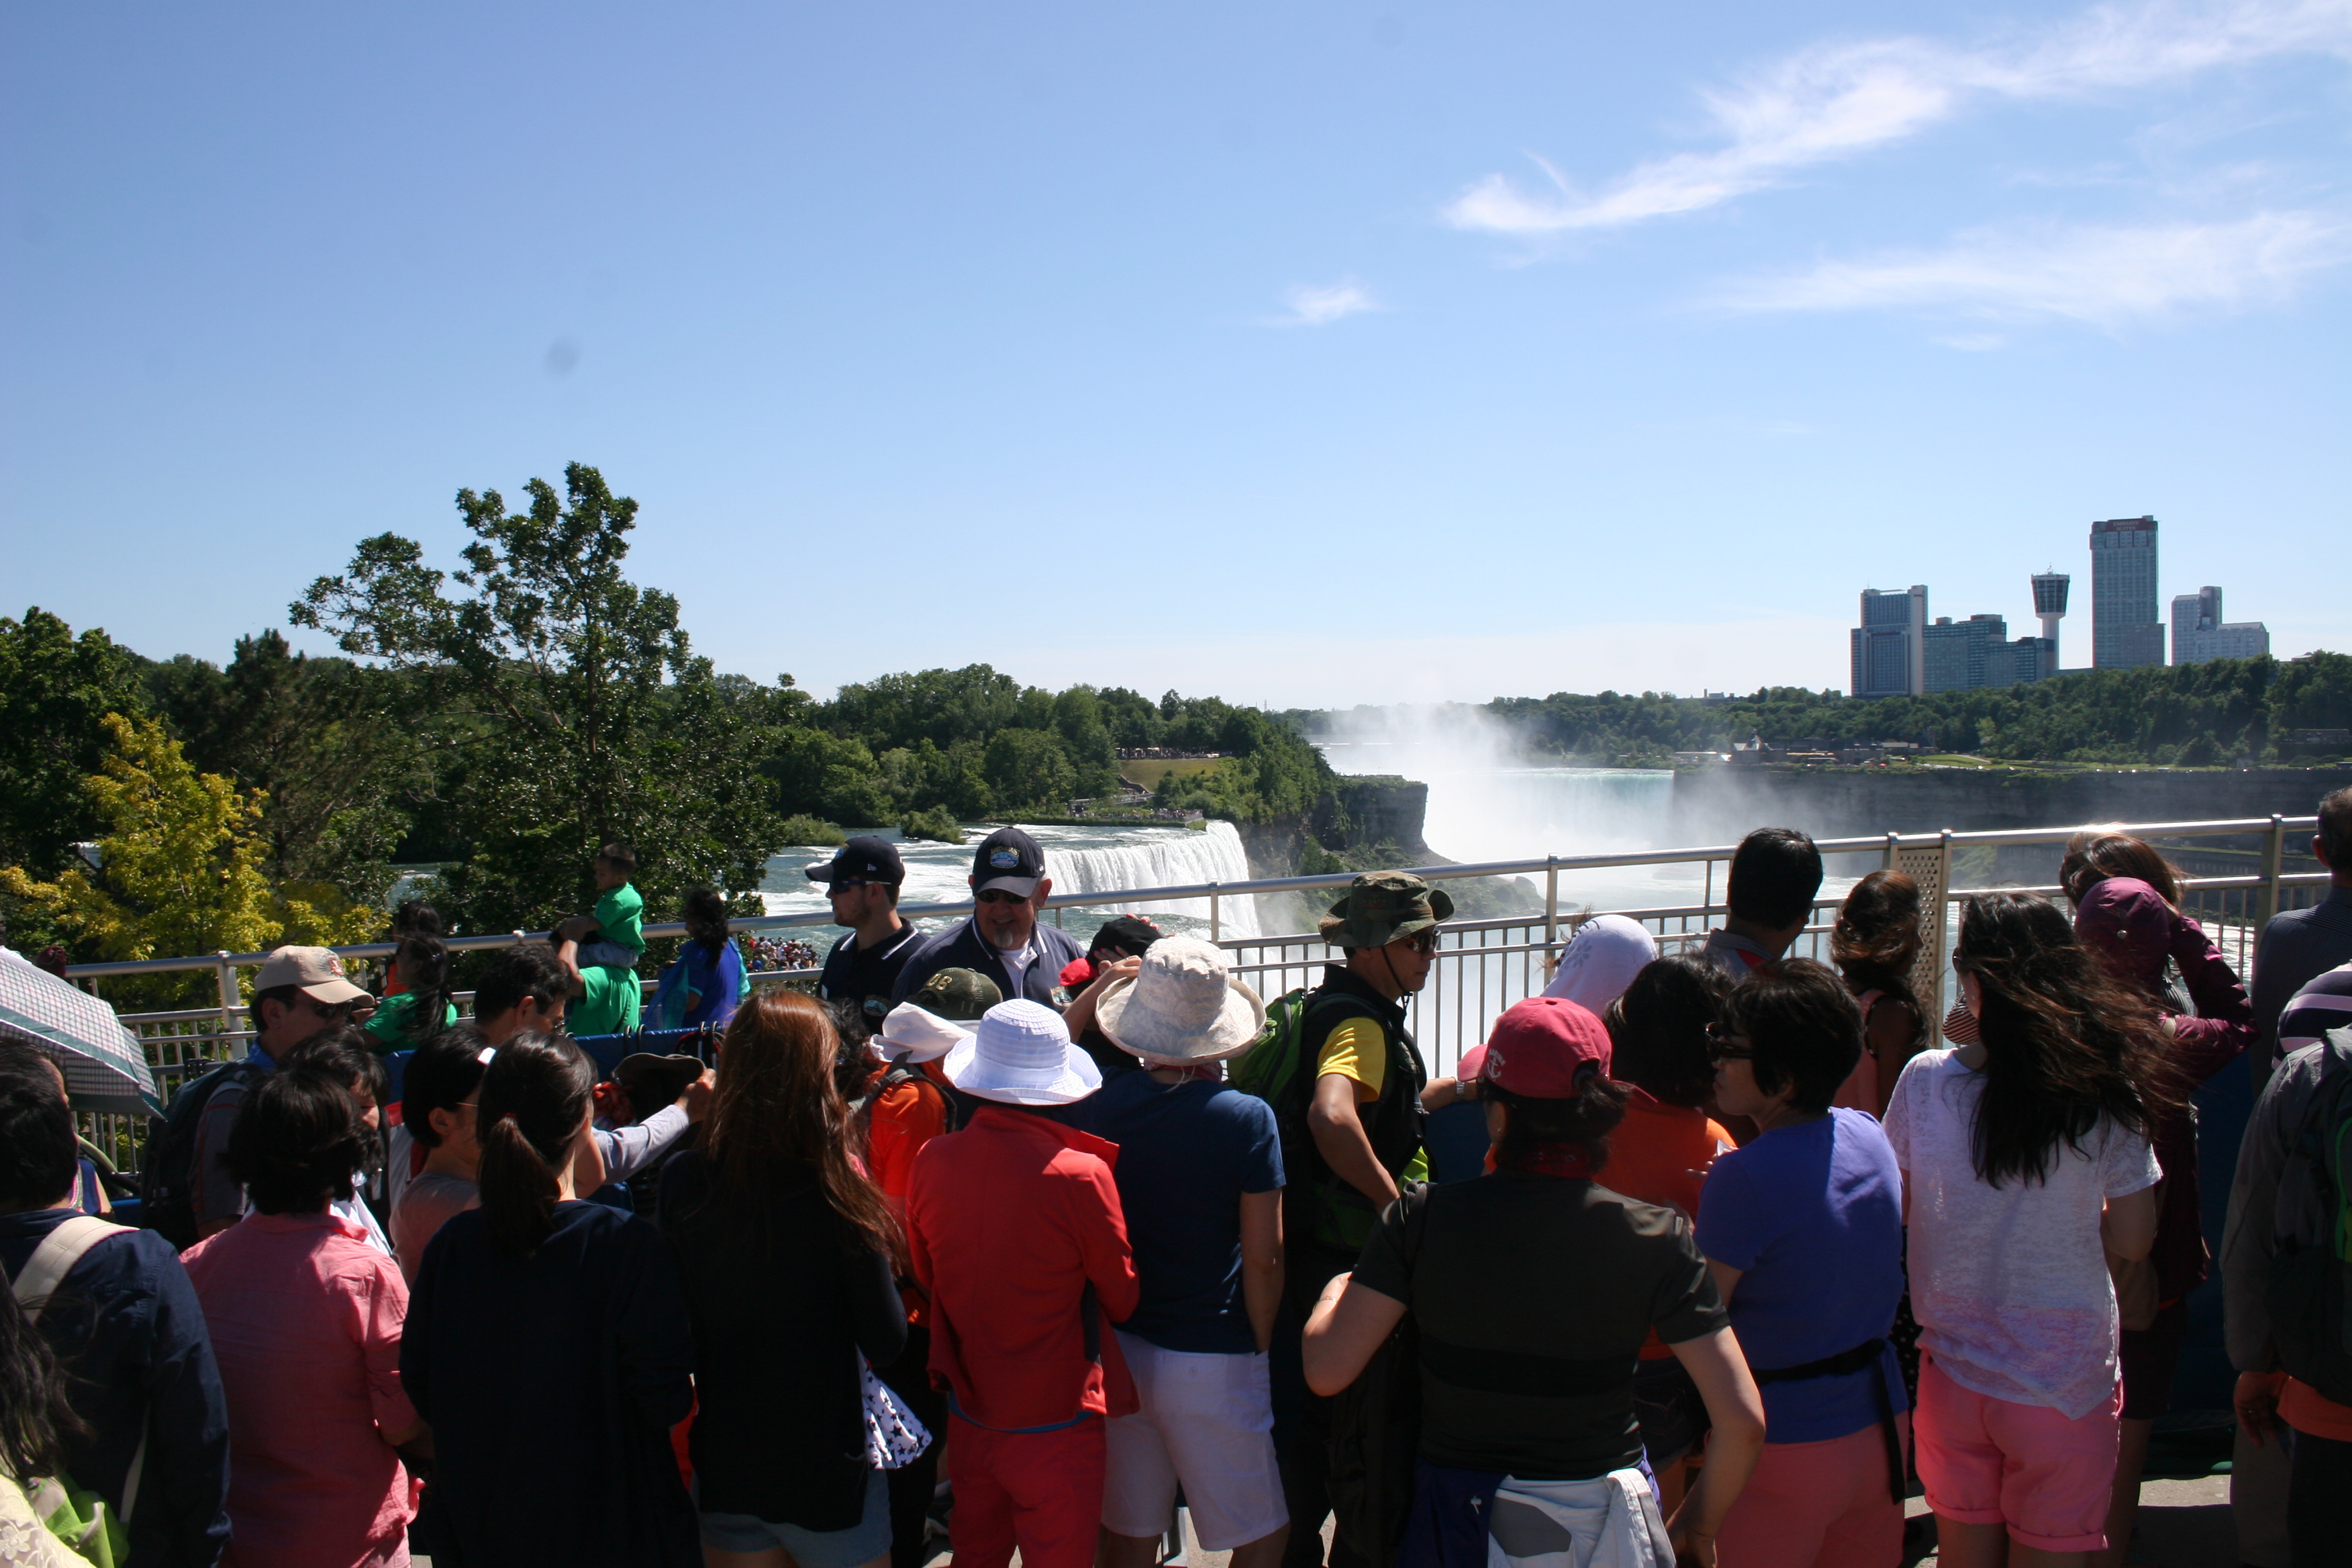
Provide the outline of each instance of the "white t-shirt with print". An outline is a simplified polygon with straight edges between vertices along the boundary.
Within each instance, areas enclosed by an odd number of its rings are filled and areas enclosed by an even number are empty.
[[[2118,1377],[2118,1314],[2099,1226],[2105,1203],[2155,1185],[2160,1173],[2148,1142],[2103,1119],[2078,1148],[2061,1143],[2044,1182],[1986,1184],[1975,1170],[1970,1130],[1983,1079],[1948,1050],[1923,1051],[1906,1067],[1890,1100],[1883,1128],[1901,1164],[1909,1198],[1908,1262],[1911,1300],[1925,1347],[1943,1371],[1964,1387],[1990,1397],[2053,1408],[2075,1420],[2111,1398]]]

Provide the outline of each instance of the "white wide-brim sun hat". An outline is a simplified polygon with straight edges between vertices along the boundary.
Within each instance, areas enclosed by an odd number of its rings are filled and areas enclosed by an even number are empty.
[[[1045,1005],[1025,999],[1016,999],[988,1009],[969,1038],[949,1048],[942,1068],[953,1087],[982,1099],[1019,1105],[1066,1105],[1085,1098],[1101,1086],[1100,1070],[1085,1053],[1074,1047],[1060,1016]]]
[[[972,1032],[911,1002],[899,1004],[887,1016],[881,1030],[868,1041],[869,1051],[885,1060],[902,1060],[915,1064],[926,1063],[945,1056],[958,1044],[969,1039]]]
[[[1111,981],[1097,1000],[1096,1020],[1102,1032],[1122,1049],[1146,1059],[1180,1065],[1222,1059],[1245,1050],[1256,1038],[1265,1022],[1265,1005],[1250,987],[1231,976],[1223,951],[1195,937],[1165,937],[1145,952],[1138,974]]]

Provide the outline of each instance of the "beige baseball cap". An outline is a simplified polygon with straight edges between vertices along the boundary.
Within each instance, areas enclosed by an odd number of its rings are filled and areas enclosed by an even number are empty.
[[[284,946],[273,951],[259,969],[254,985],[257,993],[292,985],[318,1002],[332,1006],[366,997],[369,994],[347,979],[340,955],[324,947]]]

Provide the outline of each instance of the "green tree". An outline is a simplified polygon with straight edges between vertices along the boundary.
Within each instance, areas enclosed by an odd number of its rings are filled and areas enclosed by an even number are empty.
[[[182,739],[192,764],[263,793],[264,870],[274,882],[327,881],[353,901],[382,904],[396,879],[392,861],[418,806],[431,799],[435,784],[411,695],[414,683],[398,671],[297,654],[275,629],[239,639],[227,669],[184,656],[149,668],[147,682],[154,707]]]
[[[997,731],[987,742],[984,765],[987,781],[1001,807],[1048,806],[1056,811],[1065,809],[1076,776],[1055,732],[1043,729],[1009,728]]]
[[[83,786],[99,827],[94,866],[76,860],[51,881],[37,881],[17,867],[0,868],[0,891],[45,912],[70,940],[75,957],[86,962],[260,951],[285,942],[328,944],[370,940],[380,932],[383,910],[349,901],[321,883],[273,886],[264,869],[263,799],[213,773],[199,773],[157,722],[109,714],[101,720],[111,746]],[[112,984],[118,997],[159,1003],[209,999],[210,975],[147,977]]]
[[[468,930],[543,926],[593,903],[592,860],[603,842],[625,840],[637,851],[637,885],[656,918],[691,883],[756,888],[766,858],[782,845],[774,789],[757,764],[772,744],[760,703],[692,653],[671,595],[634,584],[621,573],[638,505],[612,493],[596,469],[575,462],[565,468],[565,492],[533,479],[526,510],[510,512],[499,492],[459,491],[457,506],[475,541],[464,549],[465,569],[449,574],[425,564],[421,545],[390,533],[362,541],[346,574],[317,580],[289,612],[297,625],[331,630],[346,654],[383,661],[414,678],[436,742],[457,749],[453,812],[469,853],[445,879],[455,918]]]
[[[36,606],[27,610],[22,622],[0,617],[0,863],[21,867],[33,878],[54,877],[74,859],[73,846],[95,837],[102,819],[85,784],[114,746],[105,718],[111,713],[136,715],[146,711],[139,672],[144,661],[93,627],[77,637],[62,619]]]

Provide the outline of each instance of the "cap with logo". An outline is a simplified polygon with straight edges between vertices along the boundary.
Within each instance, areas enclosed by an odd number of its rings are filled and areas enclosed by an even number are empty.
[[[1510,1093],[1535,1099],[1564,1100],[1576,1098],[1589,1077],[1609,1073],[1612,1056],[1611,1037],[1601,1021],[1591,1010],[1564,998],[1545,995],[1526,999],[1507,1009],[1497,1020],[1485,1046],[1477,1080]]]
[[[992,834],[976,847],[972,875],[975,892],[1002,889],[1026,899],[1045,876],[1043,850],[1034,838],[1019,828],[1007,826]]]
[[[1000,989],[991,978],[967,967],[945,968],[929,976],[908,999],[939,1017],[959,1021],[975,1021],[1003,999]]]
[[[274,950],[260,967],[255,981],[256,994],[291,985],[322,1005],[339,1005],[366,997],[369,994],[348,980],[340,956],[324,947],[286,946]]]
[[[880,884],[894,887],[902,886],[906,875],[904,863],[896,846],[873,837],[856,837],[840,846],[831,862],[806,868],[805,876],[818,882]]]

